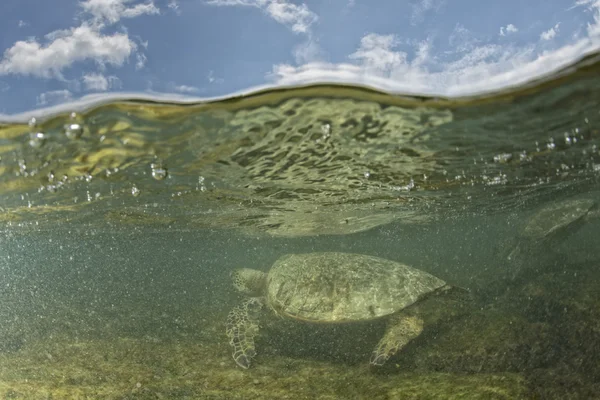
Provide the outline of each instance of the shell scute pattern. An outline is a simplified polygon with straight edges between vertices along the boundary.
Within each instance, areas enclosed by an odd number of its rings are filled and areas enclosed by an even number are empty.
[[[422,296],[444,285],[444,281],[424,272],[403,264],[371,256],[346,253],[312,253],[308,254],[293,254],[281,258],[272,266],[267,278],[267,302],[276,313],[293,318],[315,322],[348,322],[378,318],[394,313],[414,303]]]

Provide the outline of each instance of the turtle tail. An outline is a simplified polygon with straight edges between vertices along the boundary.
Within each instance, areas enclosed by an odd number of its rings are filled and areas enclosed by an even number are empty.
[[[258,321],[258,313],[262,307],[262,302],[256,298],[252,298],[233,308],[227,316],[226,327],[226,333],[229,339],[229,342],[233,349],[233,358],[237,365],[245,369],[249,368],[252,359],[256,354],[254,338],[257,336],[259,328]]]

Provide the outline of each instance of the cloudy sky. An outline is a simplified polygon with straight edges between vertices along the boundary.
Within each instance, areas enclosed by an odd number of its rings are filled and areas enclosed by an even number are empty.
[[[221,96],[263,85],[289,85],[319,81],[357,82],[392,91],[453,96],[497,89],[546,73],[600,47],[600,0],[214,0],[0,0],[0,114],[9,115],[71,101],[90,94],[122,92],[140,92],[149,95],[169,93],[198,97]]]

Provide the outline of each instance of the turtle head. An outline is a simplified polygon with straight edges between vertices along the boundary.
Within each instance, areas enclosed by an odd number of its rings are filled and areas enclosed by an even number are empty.
[[[266,287],[266,273],[256,270],[247,268],[235,269],[231,274],[234,286],[240,292],[253,297],[261,296],[263,294]]]

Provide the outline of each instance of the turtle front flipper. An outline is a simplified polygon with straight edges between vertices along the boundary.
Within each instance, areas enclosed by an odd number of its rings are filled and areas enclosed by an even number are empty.
[[[262,306],[262,302],[256,298],[252,298],[233,308],[227,316],[226,327],[226,331],[230,344],[233,348],[233,358],[238,365],[245,369],[249,368],[252,359],[256,354],[254,339],[259,330],[258,319],[258,314]]]
[[[401,349],[413,339],[420,335],[423,329],[423,320],[415,315],[404,315],[401,313],[391,317],[384,335],[372,353],[370,360],[370,364],[376,366],[381,366],[393,355]]]

